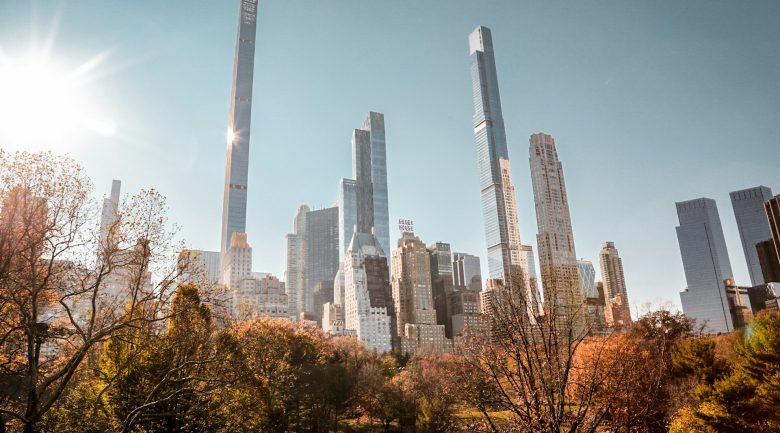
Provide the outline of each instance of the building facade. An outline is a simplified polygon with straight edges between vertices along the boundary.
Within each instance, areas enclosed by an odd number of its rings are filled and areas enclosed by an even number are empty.
[[[538,228],[537,243],[542,283],[544,287],[544,301],[546,311],[559,315],[570,315],[572,320],[582,310],[583,299],[580,293],[576,254],[568,200],[561,162],[558,157],[555,141],[551,135],[543,133],[531,134],[529,147],[531,174]]]
[[[382,353],[392,350],[392,344],[395,328],[395,317],[387,258],[378,241],[372,234],[355,232],[346,253],[343,265],[344,281],[344,325],[346,332],[353,333],[370,349]]]
[[[434,306],[436,313],[436,323],[445,325],[445,334],[448,338],[452,338],[452,320],[449,299],[450,294],[454,291],[453,264],[453,259],[450,244],[442,242],[437,242],[428,246],[430,260],[432,291]]]
[[[357,186],[355,180],[342,178],[340,182],[338,203],[339,211],[338,215],[339,219],[339,238],[340,242],[339,255],[340,262],[343,261],[344,254],[348,248],[357,222]]]
[[[339,267],[339,216],[338,207],[333,207],[310,211],[306,214],[305,247],[305,299],[303,303],[305,307],[305,311],[314,313],[317,318],[321,318],[322,303],[332,302],[333,282]],[[321,298],[327,292],[320,292],[320,299],[315,301],[315,288],[319,285],[329,287],[330,298]]]
[[[433,286],[431,278],[431,257],[425,244],[411,232],[404,232],[398,242],[398,247],[393,251],[392,270],[392,289],[396,315],[396,331],[400,339],[400,345],[402,353],[413,353],[419,350],[425,350],[435,352],[443,352],[451,350],[451,341],[446,338],[444,325],[437,324],[433,295]],[[442,265],[451,263],[451,259],[442,257]],[[438,246],[443,249],[443,245]]]
[[[478,291],[482,291],[482,278],[480,262],[480,257],[465,253],[454,252],[453,255],[453,284],[458,287],[463,287]]]
[[[730,197],[738,228],[752,287],[765,282],[762,273],[756,246],[760,242],[772,238],[765,210],[765,202],[772,198],[772,193],[770,188],[762,186],[731,192]]]
[[[206,283],[214,285],[219,284],[221,279],[220,258],[220,252],[201,250],[185,249],[180,252],[179,257],[179,263],[182,270],[181,281],[184,283],[196,284],[200,285]]]
[[[584,259],[579,259],[577,262],[580,292],[583,298],[591,298],[598,297],[598,293],[596,289],[595,280],[595,268],[592,262]]]
[[[756,245],[757,254],[764,281],[771,282],[780,282],[780,254],[776,248],[772,238],[758,243]]]
[[[733,276],[717,207],[715,201],[708,198],[700,198],[676,203],[679,225],[676,229],[687,285],[686,289],[680,294],[683,310],[687,316],[706,326],[706,330],[713,333],[734,331],[734,325],[731,317],[724,280]]]
[[[261,278],[248,278],[241,281],[238,287],[230,289],[232,316],[238,320],[245,320],[258,317],[270,317],[289,318],[288,301],[284,286],[274,275],[266,275]]]
[[[780,272],[777,271],[780,266],[780,194],[766,201],[765,206],[765,210],[771,233],[771,245],[766,245],[762,250],[765,256],[767,275],[773,278],[769,281],[776,282],[780,279]]]
[[[294,219],[293,226],[293,233],[287,234],[285,240],[285,280],[286,292],[288,296],[288,311],[292,320],[297,320],[301,312],[305,312],[305,299],[306,277],[305,271],[306,263],[306,218],[310,210],[309,206],[301,205],[298,210]]]

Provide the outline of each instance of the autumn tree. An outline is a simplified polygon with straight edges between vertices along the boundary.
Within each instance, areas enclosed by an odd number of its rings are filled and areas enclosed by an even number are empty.
[[[41,420],[63,395],[82,364],[95,348],[115,335],[131,328],[164,321],[167,315],[167,307],[178,269],[170,264],[176,249],[172,241],[173,233],[165,216],[165,199],[154,190],[143,191],[129,199],[109,223],[103,237],[99,227],[98,207],[92,197],[92,185],[80,166],[70,159],[49,153],[18,152],[13,154],[0,151],[0,318],[0,376],[2,380],[0,413],[27,432],[35,432]]]
[[[492,342],[477,340],[467,347],[463,359],[470,374],[471,386],[465,391],[469,404],[481,410],[490,431],[500,431],[492,418],[491,409],[510,412],[515,429],[524,432],[593,432],[603,421],[605,409],[592,404],[600,376],[586,373],[600,370],[593,367],[576,375],[575,371],[580,368],[575,361],[575,355],[590,333],[585,306],[578,297],[575,287],[569,287],[564,293],[546,296],[545,315],[538,315],[537,299],[526,291],[522,271],[515,269],[505,284],[493,284],[485,295],[488,300],[487,311],[491,319]],[[593,361],[601,364],[601,358]],[[605,344],[603,339],[597,344]]]
[[[416,424],[422,432],[431,433],[444,433],[455,431],[457,427],[457,422],[455,414],[457,404],[461,402],[461,396],[458,391],[456,383],[459,378],[452,376],[457,370],[457,363],[452,355],[443,355],[437,356],[430,355],[413,358],[399,375],[404,394],[410,399],[413,406],[411,412],[416,414]]]

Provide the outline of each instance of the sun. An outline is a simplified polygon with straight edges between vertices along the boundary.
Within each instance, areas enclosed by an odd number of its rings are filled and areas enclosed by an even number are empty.
[[[8,145],[18,147],[55,147],[71,144],[86,132],[103,136],[111,136],[115,133],[116,125],[111,119],[102,114],[90,94],[91,74],[100,63],[105,56],[98,56],[73,69],[67,69],[46,53],[32,53],[16,58],[7,56],[0,52],[0,148]]]

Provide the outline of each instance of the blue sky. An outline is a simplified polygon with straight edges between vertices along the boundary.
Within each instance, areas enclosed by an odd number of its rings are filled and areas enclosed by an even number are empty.
[[[318,209],[335,203],[339,179],[350,175],[350,135],[371,109],[386,115],[391,228],[399,217],[411,218],[424,242],[449,241],[455,250],[483,254],[485,250],[471,118],[473,114],[467,36],[478,24],[492,28],[523,241],[535,245],[536,226],[528,164],[528,135],[542,130],[555,136],[567,184],[578,256],[595,261],[602,241],[614,240],[623,258],[631,305],[668,301],[676,305],[685,282],[675,234],[676,218],[674,202],[704,196],[717,200],[737,281],[747,284],[748,277],[727,192],[761,184],[780,189],[780,3],[774,1],[594,1],[588,2],[427,0],[371,1],[363,0],[260,0],[250,164],[248,231],[256,269],[284,275],[284,234],[292,230],[292,218],[301,202]],[[124,193],[152,185],[169,197],[170,217],[182,226],[182,234],[195,248],[218,249],[219,240],[228,106],[239,1],[84,0],[76,2],[0,0],[0,46],[7,56],[17,56],[29,49],[30,41],[52,35],[51,60],[73,68],[101,53],[107,53],[88,89],[94,103],[117,127],[112,137],[84,132],[69,143],[0,143],[6,149],[25,147],[67,152],[83,164],[95,182],[96,194],[108,194],[112,177],[122,179]]]

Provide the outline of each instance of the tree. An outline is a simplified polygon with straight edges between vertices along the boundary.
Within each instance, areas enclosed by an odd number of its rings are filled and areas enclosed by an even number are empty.
[[[0,414],[23,426],[26,432],[36,432],[38,423],[63,395],[82,364],[97,346],[126,329],[162,322],[167,316],[167,306],[179,270],[173,265],[172,232],[165,217],[165,199],[154,190],[141,191],[124,204],[108,226],[106,235],[102,236],[98,224],[97,206],[92,197],[91,184],[79,165],[69,158],[47,153],[18,152],[12,155],[0,150],[0,316],[0,372],[4,385]]]
[[[398,376],[405,395],[409,396],[414,404],[413,410],[417,415],[417,423],[423,432],[432,433],[444,433],[454,431],[456,427],[455,411],[456,405],[461,399],[456,389],[455,378],[451,375],[457,368],[454,358],[448,354],[439,356],[426,356],[414,358]]]
[[[671,425],[671,431],[734,432],[751,431],[780,432],[780,417],[776,409],[780,399],[780,316],[765,313],[757,316],[749,326],[742,340],[737,342],[736,359],[730,373],[708,381],[706,376],[694,394],[695,401],[681,409],[675,417]]]
[[[498,409],[511,412],[516,429],[525,432],[593,432],[602,424],[606,412],[605,408],[591,404],[601,377],[594,373],[600,371],[601,357],[592,361],[599,365],[585,367],[576,365],[575,355],[589,333],[584,304],[578,301],[574,287],[569,287],[571,292],[548,296],[544,316],[536,316],[536,300],[525,291],[522,271],[514,269],[507,283],[491,286],[486,294],[489,298],[488,313],[491,319],[492,342],[475,341],[467,347],[464,359],[472,383],[466,393],[469,403],[481,411],[490,430],[499,431],[488,409]],[[592,344],[605,344],[606,339],[599,339]]]

